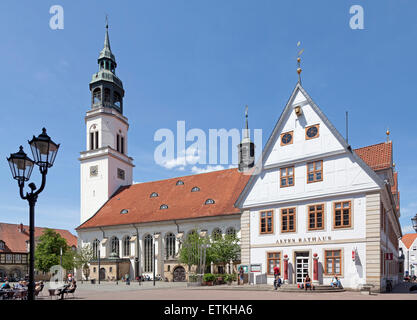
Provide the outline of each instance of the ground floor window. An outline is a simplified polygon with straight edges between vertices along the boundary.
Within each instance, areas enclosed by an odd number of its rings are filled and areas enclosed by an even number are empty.
[[[275,266],[276,264],[279,268],[280,267],[281,259],[281,253],[279,252],[268,252],[267,255],[267,272],[268,274],[272,274],[274,273],[273,269]]]
[[[151,235],[147,235],[144,240],[144,271],[147,272],[152,272],[153,270],[153,239]]]
[[[325,274],[328,275],[341,275],[341,250],[326,250],[325,253]]]

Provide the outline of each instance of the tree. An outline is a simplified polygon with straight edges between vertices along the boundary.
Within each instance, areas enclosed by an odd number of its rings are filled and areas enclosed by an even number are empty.
[[[212,237],[212,240],[210,250],[210,258],[214,263],[223,265],[225,271],[225,265],[231,261],[229,260],[237,260],[238,256],[239,256],[240,252],[239,238],[234,234],[229,234],[224,237],[220,236],[221,237]]]
[[[200,235],[195,232],[193,232],[187,236],[180,249],[179,254],[179,262],[188,265],[190,271],[192,265],[198,266],[202,264],[206,265],[210,263],[209,247],[206,251],[205,257],[205,261],[203,261],[204,253],[203,255],[204,249],[202,250],[203,246],[207,246],[209,243],[209,239],[201,237]]]
[[[78,249],[77,253],[75,254],[74,261],[75,267],[78,269],[82,269],[83,273],[87,280],[88,280],[89,272],[89,263],[93,258],[93,250],[90,244],[87,244],[82,247]]]
[[[38,243],[35,250],[35,268],[40,271],[49,272],[51,267],[55,265],[60,265],[60,252],[62,248],[62,265],[64,269],[69,270],[73,269],[74,265],[74,255],[71,249],[68,245],[63,237],[52,229],[46,229],[43,233],[39,238]]]

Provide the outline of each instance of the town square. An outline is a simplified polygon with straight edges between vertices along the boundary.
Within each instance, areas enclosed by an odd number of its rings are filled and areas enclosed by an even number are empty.
[[[0,303],[111,300],[149,301],[164,300],[160,313],[167,316],[231,315],[249,316],[255,312],[249,301],[310,301],[417,301],[417,214],[415,106],[413,101],[417,28],[415,22],[417,3],[384,1],[229,1],[127,1],[122,5],[109,1],[58,1],[54,3],[4,0],[0,5],[3,75],[2,159],[0,163]],[[175,301],[197,301],[208,303],[206,307],[180,306]]]

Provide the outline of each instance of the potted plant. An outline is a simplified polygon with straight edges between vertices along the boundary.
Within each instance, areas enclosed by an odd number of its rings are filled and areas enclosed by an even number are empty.
[[[212,286],[215,279],[215,276],[213,274],[209,273],[205,274],[204,273],[203,279],[206,285],[211,286]]]
[[[236,274],[226,274],[224,278],[224,280],[228,283],[226,284],[231,285],[234,280],[235,282],[236,278]]]
[[[215,281],[216,285],[219,285],[224,283],[224,279],[225,275],[223,274],[216,274],[215,277]]]

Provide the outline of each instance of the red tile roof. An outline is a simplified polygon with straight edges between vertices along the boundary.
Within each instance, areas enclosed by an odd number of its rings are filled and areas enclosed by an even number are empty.
[[[123,187],[92,217],[77,228],[82,229],[101,226],[117,225],[172,220],[237,214],[241,211],[233,205],[249,179],[250,175],[242,174],[236,168],[218,171],[163,180],[136,184],[129,186]],[[214,204],[205,204],[207,199],[214,199]],[[199,192],[190,192],[193,187],[201,188]],[[159,209],[162,204],[167,204],[168,209]],[[178,180],[184,181],[184,185],[175,185]],[[128,209],[127,215],[119,213],[124,209]],[[158,197],[149,197],[154,192],[158,193]]]
[[[405,246],[409,249],[412,244],[417,237],[417,233],[411,233],[409,234],[405,234],[401,239],[401,240]]]
[[[392,143],[390,140],[389,142],[385,142],[373,145],[360,148],[354,150],[359,157],[370,167],[375,171],[386,169],[392,167]]]
[[[25,225],[2,223],[0,223],[0,240],[5,242],[5,249],[0,251],[1,252],[16,252],[27,253],[27,246],[26,241],[29,240],[29,227]],[[60,234],[64,238],[65,238],[69,246],[77,246],[77,237],[71,233],[67,230],[59,229],[54,229],[50,228]],[[39,227],[35,227],[35,239],[41,236],[46,228]],[[23,232],[19,231],[21,226],[23,227]]]

